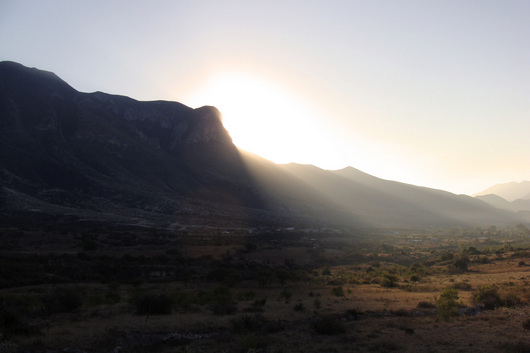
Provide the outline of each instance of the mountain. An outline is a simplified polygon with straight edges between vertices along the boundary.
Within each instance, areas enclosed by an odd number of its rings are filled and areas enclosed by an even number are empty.
[[[479,195],[475,197],[487,203],[496,208],[501,209],[508,210],[514,212],[526,211],[530,211],[530,199],[517,199],[511,202],[497,195],[493,194],[489,194],[485,195]]]
[[[513,201],[519,199],[530,200],[530,181],[524,181],[520,182],[514,182],[499,184],[492,186],[481,192],[475,194],[472,196],[481,196],[485,195],[492,194],[499,196],[509,201]]]
[[[367,174],[351,167],[335,171],[326,171],[312,166],[291,164],[283,166],[284,170],[296,176],[300,181],[318,191],[345,213],[368,225],[375,225],[389,227],[426,227],[455,225],[498,224],[512,221],[518,217],[506,211],[500,211],[481,201],[465,195],[456,195],[448,192],[391,181],[381,179]]]
[[[52,73],[28,68],[12,62],[3,62],[0,66],[0,170],[2,191],[0,208],[13,211],[43,210],[60,213],[78,213],[82,210],[83,216],[109,214],[131,217],[156,218],[156,215],[169,215],[183,222],[196,223],[213,211],[220,217],[226,216],[223,222],[248,217],[247,210],[263,209],[264,205],[228,133],[222,125],[220,112],[212,106],[193,109],[179,103],[162,101],[140,102],[127,97],[100,93],[80,93]]]
[[[78,92],[54,74],[11,62],[1,62],[0,68],[0,223],[63,222],[105,221],[110,224],[130,224],[161,227],[223,227],[246,228],[260,226],[323,226],[414,227],[507,224],[521,223],[522,215],[493,207],[476,198],[380,179],[352,168],[335,171],[323,170],[314,166],[294,164],[278,165],[250,153],[238,150],[223,126],[220,112],[214,107],[191,108],[176,102],[160,101],[142,102],[126,97],[99,92],[87,93]]]

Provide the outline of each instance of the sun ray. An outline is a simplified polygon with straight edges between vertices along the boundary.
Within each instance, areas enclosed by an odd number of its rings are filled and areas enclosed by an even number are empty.
[[[192,106],[209,105],[214,105],[222,112],[224,125],[230,133],[235,144],[242,149],[252,152],[277,163],[297,162],[302,163],[310,163],[324,153],[326,142],[315,145],[316,141],[326,141],[325,135],[326,131],[320,122],[318,117],[305,106],[303,100],[290,92],[285,88],[268,80],[248,74],[234,73],[224,73],[213,77],[191,97]]]

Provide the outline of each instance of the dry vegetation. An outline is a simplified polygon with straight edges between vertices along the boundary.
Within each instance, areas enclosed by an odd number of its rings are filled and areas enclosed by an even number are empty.
[[[520,225],[512,229],[442,229],[421,231],[365,232],[331,229],[321,230],[247,231],[204,230],[188,234],[155,230],[115,230],[96,228],[73,231],[51,227],[41,231],[30,229],[2,229],[0,268],[0,352],[157,352],[530,352],[530,287],[530,253],[528,229]]]

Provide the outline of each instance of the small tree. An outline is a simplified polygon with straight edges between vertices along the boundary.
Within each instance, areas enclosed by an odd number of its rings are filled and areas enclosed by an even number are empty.
[[[480,303],[484,305],[486,309],[491,310],[495,309],[497,307],[502,305],[502,301],[498,292],[497,287],[485,285],[478,288],[478,289],[474,294],[474,298],[475,302]]]
[[[446,261],[453,260],[454,258],[454,254],[449,252],[445,252],[441,257],[441,261]]]
[[[283,287],[288,279],[289,279],[290,275],[288,271],[279,269],[275,273],[275,275],[277,279],[280,283],[282,287]]]
[[[380,281],[380,284],[382,287],[391,288],[396,286],[396,283],[398,279],[396,275],[386,272],[384,272],[382,277]]]
[[[333,295],[338,297],[342,297],[344,296],[344,292],[342,287],[339,286],[337,287],[332,288],[332,291],[331,291]]]
[[[452,288],[445,288],[439,296],[436,301],[436,307],[438,311],[438,315],[445,321],[448,321],[452,316],[456,316],[458,312],[458,305],[457,301],[459,298],[458,291]]]
[[[462,259],[457,260],[454,264],[455,268],[460,271],[463,272],[467,272],[468,270],[468,265],[465,259],[462,258]]]

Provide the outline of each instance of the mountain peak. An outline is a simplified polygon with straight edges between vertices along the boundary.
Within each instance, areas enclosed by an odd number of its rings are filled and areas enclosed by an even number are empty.
[[[0,63],[0,208],[3,216],[11,212],[15,215],[32,213],[77,215],[81,218],[125,217],[133,222],[143,219],[164,224],[177,222],[184,225],[229,224],[235,228],[255,226],[257,220],[263,224],[305,224],[391,226],[427,226],[496,223],[519,220],[518,216],[499,210],[471,197],[461,197],[445,192],[379,179],[351,167],[333,171],[306,164],[277,165],[238,151],[222,123],[222,115],[216,107],[206,106],[194,109],[180,103],[160,100],[144,102],[118,95],[79,92],[52,73],[24,67],[18,63]]]
[[[530,199],[530,181],[524,180],[526,181],[517,182],[513,181],[508,183],[497,184],[473,195],[474,197],[486,195],[490,194],[494,194],[503,198],[511,202],[518,199]]]
[[[15,76],[17,81],[14,83],[25,84],[31,83],[34,85],[38,83],[47,85],[47,88],[51,88],[72,89],[72,87],[53,72],[41,70],[36,68],[30,68],[18,63],[10,61],[2,61],[0,64],[0,76],[3,78],[0,81],[12,81]]]
[[[78,92],[53,73],[31,68],[12,62],[1,62],[0,68],[0,175],[2,186],[20,193],[16,195],[40,195],[41,201],[64,204],[77,203],[76,199],[95,208],[100,197],[123,208],[123,199],[146,205],[146,199],[153,205],[163,204],[168,191],[177,198],[188,193],[207,198],[212,194],[210,190],[227,182],[212,175],[224,175],[235,183],[248,179],[236,148],[222,123],[221,112],[211,105],[194,109],[177,102],[163,101],[141,102],[125,96],[107,94],[102,92],[88,93]],[[241,185],[235,193],[247,200],[257,198]],[[27,202],[16,201],[17,205],[23,205]]]

